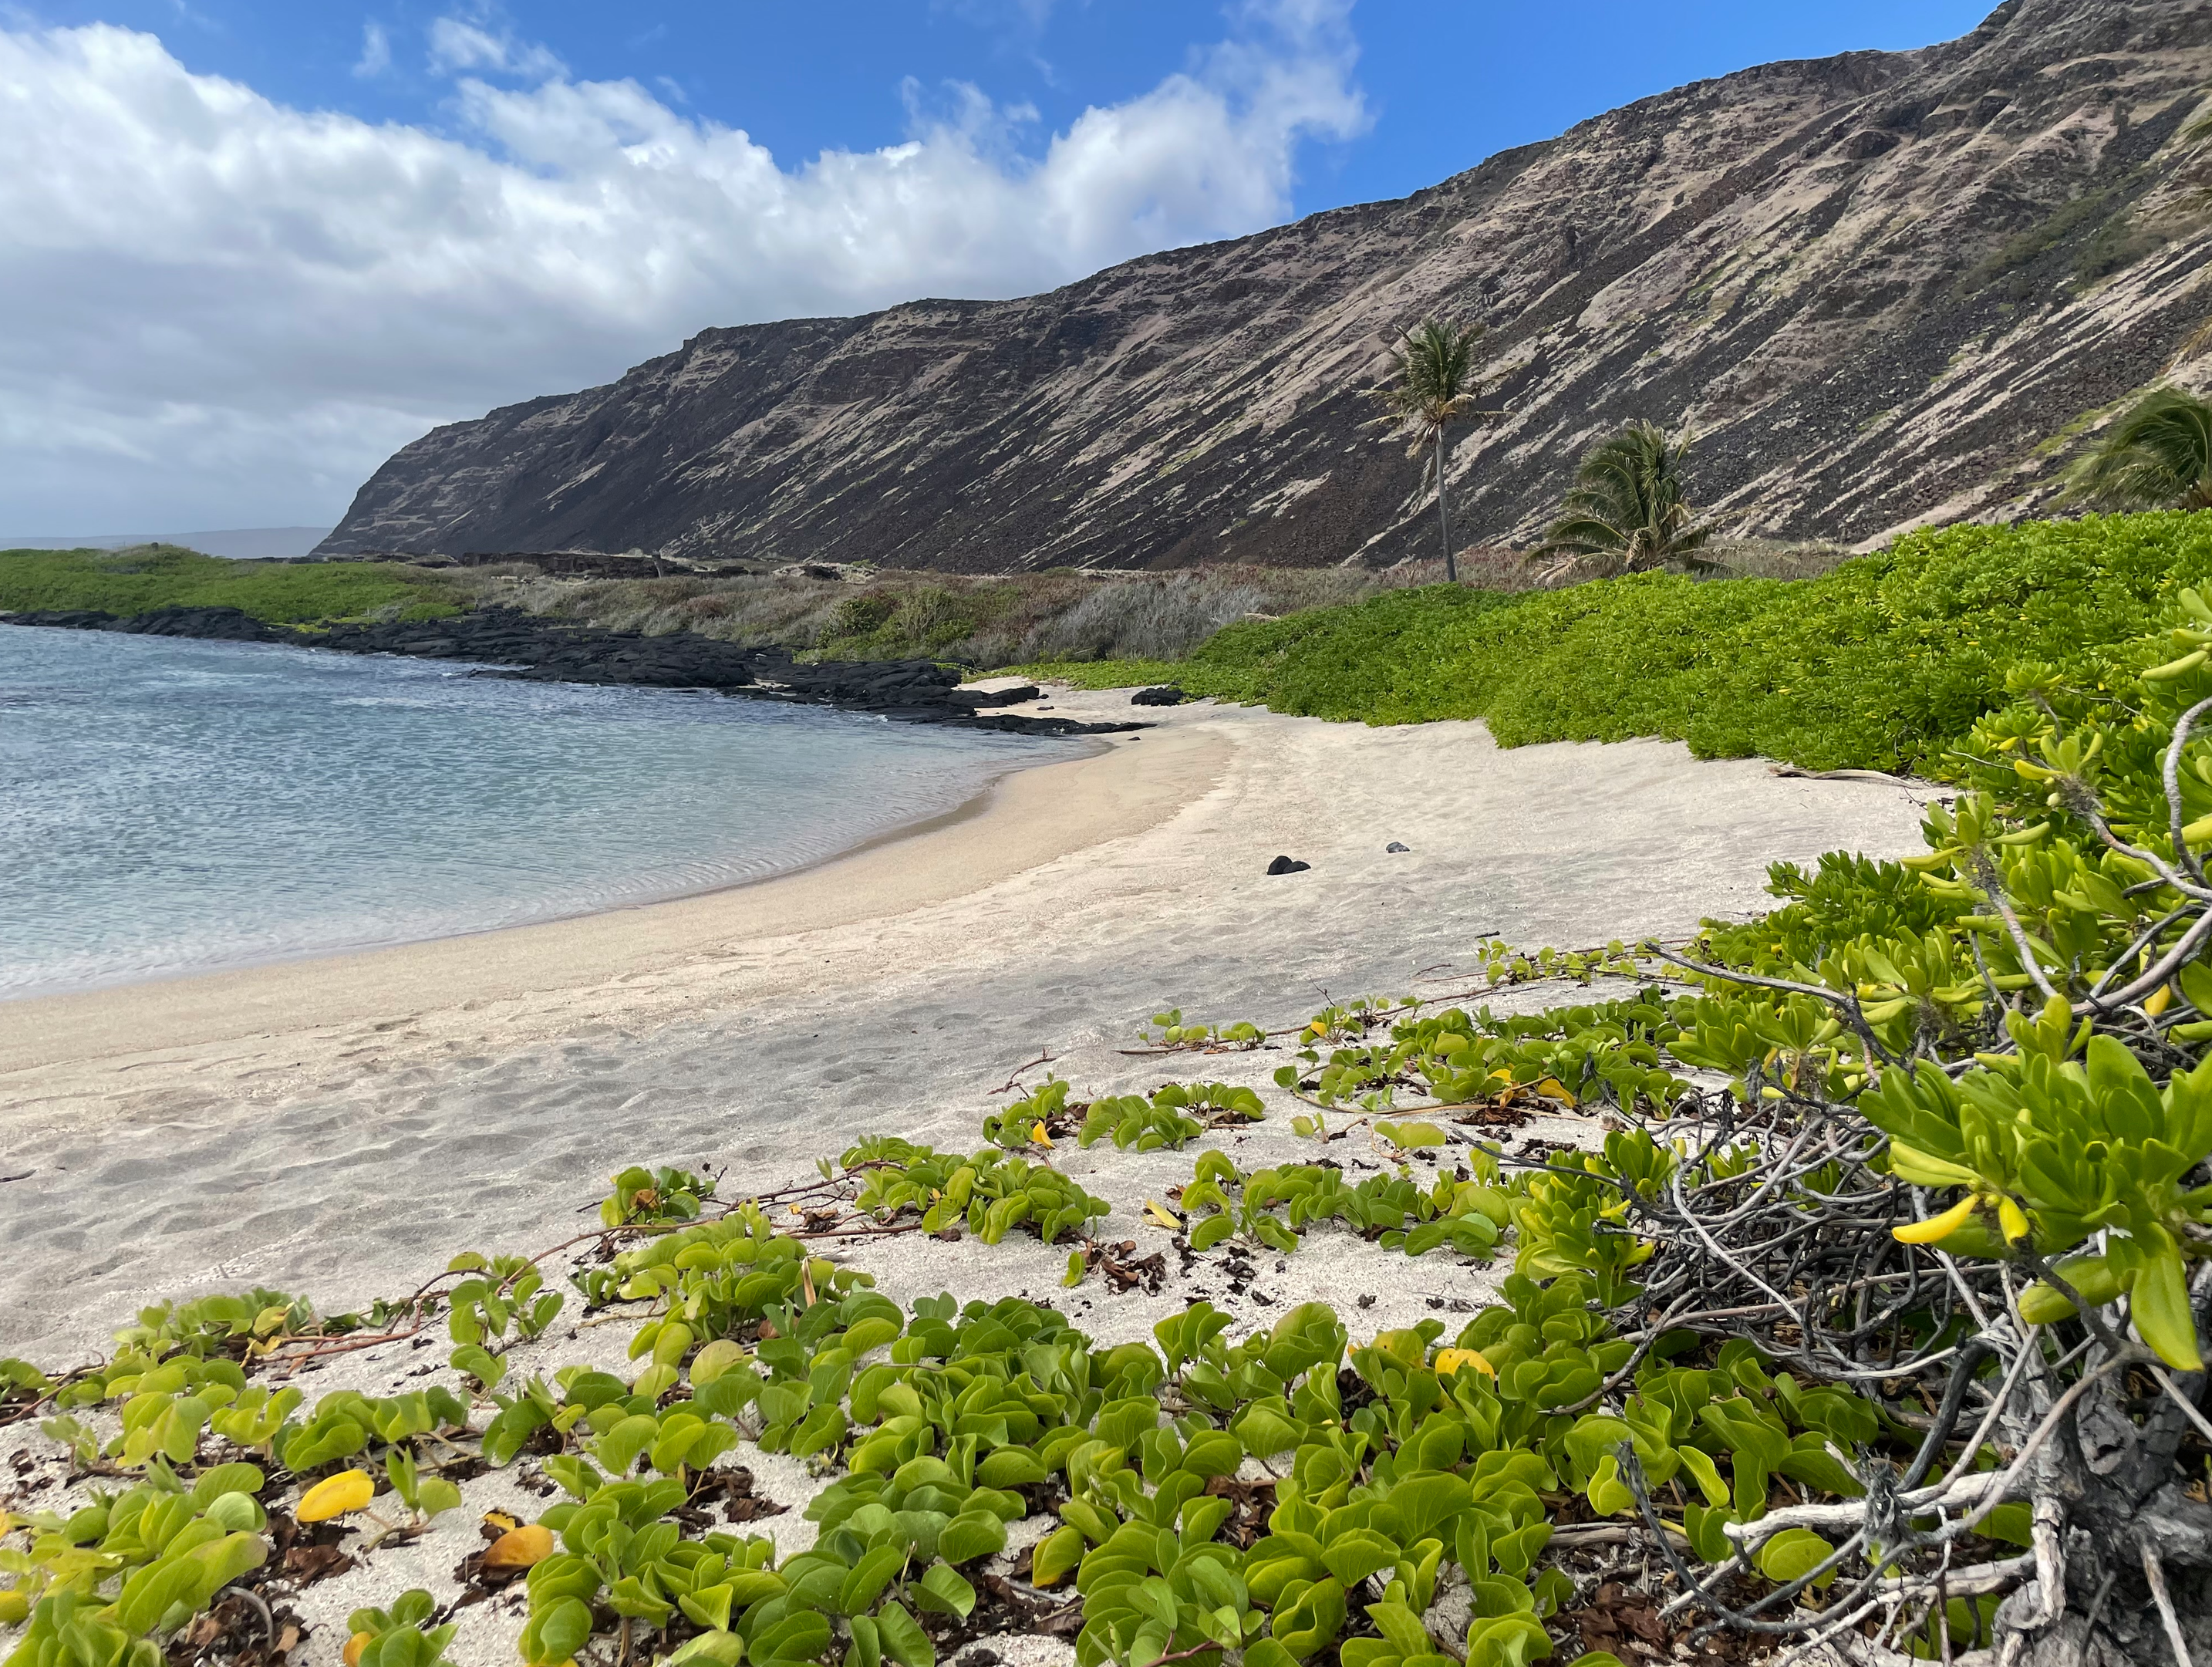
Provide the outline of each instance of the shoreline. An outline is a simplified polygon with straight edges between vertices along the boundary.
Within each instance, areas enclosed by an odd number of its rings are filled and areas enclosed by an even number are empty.
[[[1542,1002],[1546,990],[1486,992],[1483,944],[1578,946],[1693,931],[1699,918],[1760,911],[1767,864],[1844,847],[1885,857],[1918,849],[1926,788],[1778,777],[1764,761],[1694,762],[1680,743],[1554,744],[1504,750],[1472,721],[1381,730],[1202,703],[1159,710],[1160,727],[1109,742],[1100,756],[1013,772],[975,815],[783,879],[645,908],[264,970],[9,1004],[0,1011],[0,1195],[17,1237],[0,1272],[0,1354],[52,1353],[90,1343],[101,1320],[169,1298],[258,1286],[310,1294],[329,1312],[412,1289],[457,1249],[536,1244],[629,1164],[673,1164],[722,1176],[725,1195],[749,1196],[813,1174],[816,1160],[878,1133],[972,1151],[980,1119],[1053,1073],[1085,1097],[1141,1092],[1193,1074],[1254,1086],[1271,1105],[1267,1123],[1224,1137],[1244,1158],[1300,1151],[1272,1075],[1283,1048],[1168,1062],[1137,1045],[1148,1018],[1179,1007],[1186,1022],[1293,1026],[1322,1007],[1370,996]],[[883,1288],[903,1299],[957,1287],[981,1295],[1056,1292],[1066,1252],[1011,1240],[984,1253],[906,1239],[880,1251]],[[1135,1234],[1175,1165],[1102,1149],[1055,1159],[1114,1202],[1110,1231]],[[1376,1253],[1339,1270],[1411,1324],[1438,1288],[1407,1286]],[[1127,697],[1054,691],[1036,703],[1076,717],[1113,711]],[[1207,1287],[1231,1312],[1258,1321],[1273,1298]],[[1270,875],[1279,854],[1311,867]]]
[[[1087,761],[1111,749],[1108,742],[1092,738],[1067,737],[1083,748],[1073,757],[1030,764],[1013,760],[988,775],[967,796],[951,807],[866,834],[851,845],[804,858],[792,866],[763,874],[726,879],[704,886],[581,906],[529,919],[437,932],[425,936],[298,949],[222,964],[131,974],[94,983],[52,989],[0,992],[0,1074],[8,1070],[6,1021],[11,1007],[73,998],[112,995],[152,987],[374,955],[459,940],[487,938],[640,910],[678,905],[728,893],[776,885],[902,841],[959,824],[985,813],[1000,787],[1011,777],[1026,771]]]
[[[696,891],[524,923],[391,944],[302,955],[0,1001],[0,1084],[22,1072],[154,1055],[282,1033],[317,1031],[420,1013],[425,993],[465,993],[468,1007],[653,971],[690,955],[805,931],[833,928],[945,902],[1075,850],[1152,826],[1208,786],[1226,748],[1191,736],[1161,737],[1139,754],[1127,737],[1088,739],[1088,755],[1037,764],[1012,764],[955,808],[871,836],[854,847],[783,873]]]

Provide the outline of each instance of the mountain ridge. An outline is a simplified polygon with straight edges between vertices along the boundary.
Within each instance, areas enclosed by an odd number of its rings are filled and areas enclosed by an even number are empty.
[[[1690,425],[1699,494],[1735,531],[1866,541],[1927,520],[2002,517],[2047,505],[2061,458],[2048,442],[2154,380],[2212,303],[2212,158],[2171,143],[2212,78],[2212,6],[2203,0],[2008,0],[1971,33],[1931,47],[1767,64],[1655,94],[1392,202],[1336,208],[1237,240],[1145,255],[1042,295],[1003,301],[917,300],[872,314],[708,329],[605,386],[525,401],[413,441],[368,481],[321,552],[628,550],[756,564],[833,559],[981,573],[1060,566],[1172,567],[1218,559],[1309,565],[1428,554],[1435,529],[1417,463],[1362,428],[1389,332],[1434,312],[1486,322],[1495,420],[1457,433],[1451,456],[1455,522],[1472,542],[1530,540],[1591,439],[1631,417]]]

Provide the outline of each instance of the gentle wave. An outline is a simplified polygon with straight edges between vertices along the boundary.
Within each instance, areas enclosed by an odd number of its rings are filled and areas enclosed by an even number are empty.
[[[511,682],[445,663],[0,625],[0,1000],[483,930],[696,893],[785,873],[957,806],[1005,770],[1073,755],[1075,744],[890,723],[879,718],[696,693]]]

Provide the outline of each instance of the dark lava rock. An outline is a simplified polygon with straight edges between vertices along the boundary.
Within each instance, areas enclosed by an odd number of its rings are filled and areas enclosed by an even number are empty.
[[[1404,854],[1409,852],[1409,848],[1401,843],[1394,841],[1386,845],[1386,854]]]
[[[1011,705],[1035,699],[1042,691],[1034,684],[1024,684],[993,691],[955,688],[947,697],[954,704],[978,709]]]
[[[39,610],[0,614],[0,622],[27,626],[88,630],[108,629],[117,619],[118,616],[100,611]]]
[[[32,611],[0,616],[9,624],[224,641],[288,643],[299,642],[300,634],[286,628],[267,624],[235,608],[222,606],[192,607],[173,605],[125,618],[100,611]]]
[[[1308,871],[1311,865],[1304,861],[1293,859],[1286,855],[1278,855],[1266,871],[1269,876],[1280,875]]]
[[[1146,726],[978,713],[975,702],[954,698],[959,672],[929,661],[798,663],[781,646],[748,647],[684,631],[654,635],[566,624],[507,609],[491,608],[435,620],[336,624],[315,632],[270,625],[229,607],[170,607],[126,618],[96,611],[43,611],[1,615],[3,623],[240,642],[269,642],[355,654],[389,654],[470,663],[484,667],[482,675],[529,680],[708,691],[748,697],[824,705],[908,721],[1054,737],[1127,732]]]
[[[1131,697],[1131,704],[1140,706],[1171,706],[1182,703],[1189,698],[1184,691],[1176,685],[1158,685],[1140,690]]]

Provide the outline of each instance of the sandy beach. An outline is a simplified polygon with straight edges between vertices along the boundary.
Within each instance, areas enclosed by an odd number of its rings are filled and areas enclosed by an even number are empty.
[[[870,1131],[966,1146],[1025,1064],[1042,1056],[1085,1097],[1195,1074],[1263,1084],[1279,1056],[1219,1056],[1178,1070],[1123,1052],[1152,1011],[1285,1025],[1330,999],[1467,989],[1469,949],[1486,932],[1529,947],[1686,932],[1702,916],[1757,911],[1766,863],[1845,847],[1884,855],[1914,848],[1926,789],[1777,776],[1765,762],[1695,763],[1678,744],[1556,745],[1501,751],[1472,722],[1377,730],[1202,703],[1160,712],[1158,727],[1105,743],[1097,757],[1014,773],[962,813],[800,875],[684,901],[400,949],[0,1006],[0,1204],[12,1253],[0,1269],[0,1351],[52,1360],[82,1354],[144,1301],[254,1283],[309,1293],[327,1311],[411,1288],[455,1250],[545,1244],[624,1163],[671,1161],[726,1170],[726,1197],[775,1185]],[[1134,1233],[1152,1166],[1071,1152],[1066,1161],[1117,1204],[1112,1230]],[[1033,1286],[1063,1259],[1030,1243],[992,1253],[989,1285]],[[1041,703],[1076,716],[1126,715],[1127,695],[1057,693]],[[891,1281],[935,1289],[933,1254]],[[1312,863],[1306,873],[1266,875],[1279,853]]]
[[[981,1119],[1054,1071],[1085,1098],[1203,1080],[1260,1089],[1268,1119],[1206,1138],[1246,1170],[1327,1156],[1355,1174],[1386,1160],[1354,1118],[1324,1148],[1296,1135],[1273,1073],[1287,1047],[1164,1056],[1139,1047],[1139,1026],[1170,1005],[1190,1019],[1292,1026],[1332,999],[1468,991],[1474,946],[1491,933],[1528,948],[1686,933],[1703,916],[1759,911],[1766,864],[1835,849],[1910,850],[1930,788],[1778,776],[1765,762],[1698,763],[1672,743],[1498,748],[1477,723],[1380,731],[1198,703],[1081,759],[1013,773],[958,812],[801,874],[679,902],[398,949],[0,1006],[1,1350],[57,1368],[104,1354],[107,1330],[152,1300],[258,1285],[309,1295],[325,1314],[413,1291],[459,1250],[539,1253],[582,1232],[616,1168],[666,1161],[718,1172],[724,1201],[805,1179],[860,1135],[881,1132],[972,1151]],[[1054,1304],[1101,1344],[1146,1337],[1155,1322],[1203,1298],[1230,1313],[1237,1335],[1309,1299],[1328,1303],[1358,1335],[1474,1312],[1510,1265],[1435,1252],[1414,1260],[1339,1230],[1314,1230],[1294,1255],[1181,1254],[1145,1208],[1190,1176],[1194,1150],[1142,1153],[1061,1141],[1051,1161],[1113,1208],[1098,1232],[1157,1272],[1125,1290],[1099,1273],[1062,1289],[1067,1251],[1018,1232],[994,1247],[915,1233],[817,1244],[903,1306],[938,1292]],[[471,1480],[464,1508],[288,1598],[317,1660],[333,1659],[350,1610],[421,1586],[454,1618],[456,1667],[513,1664],[523,1588],[486,1601],[463,1580],[485,1510],[536,1516],[552,1488],[527,1462]],[[307,1365],[301,1388],[385,1395],[458,1381],[436,1319],[419,1334]],[[724,1458],[777,1513],[748,1524],[787,1557],[814,1543],[815,1467],[743,1440]],[[586,1318],[573,1299],[550,1332],[508,1355],[517,1377],[582,1363],[628,1375],[629,1310]],[[83,1501],[60,1448],[27,1430],[16,1495],[24,1506],[65,1511]],[[968,1667],[1069,1667],[1066,1639],[995,1632]],[[1598,1125],[1569,1114],[1534,1116],[1500,1144],[1586,1142]],[[988,1572],[1017,1579],[1048,1513],[1017,1524]],[[1127,694],[1056,695],[1040,703],[1084,717],[1126,715]],[[1498,1007],[1531,1008],[1570,997],[1557,983],[1506,990]],[[562,1288],[572,1249],[544,1262],[550,1288]],[[1310,862],[1305,873],[1267,875],[1278,854]],[[364,1554],[374,1525],[343,1538]]]

